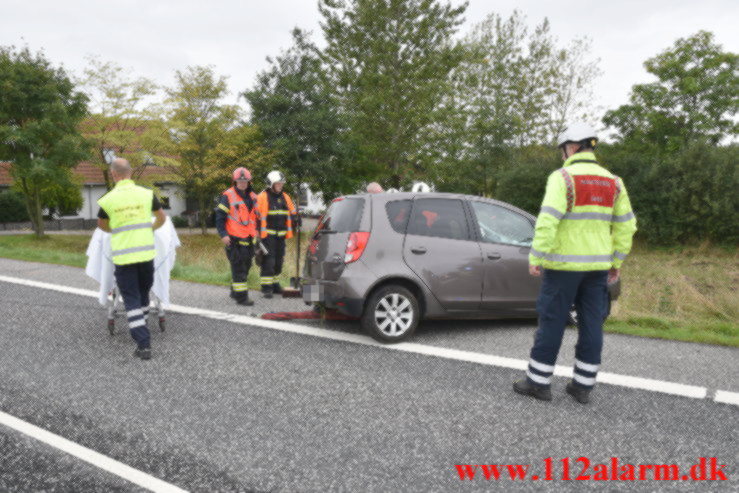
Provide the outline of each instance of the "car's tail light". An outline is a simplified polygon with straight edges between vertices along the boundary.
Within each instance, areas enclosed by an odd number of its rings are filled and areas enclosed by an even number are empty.
[[[347,244],[345,256],[345,263],[350,263],[359,260],[368,242],[370,236],[370,232],[351,232]]]

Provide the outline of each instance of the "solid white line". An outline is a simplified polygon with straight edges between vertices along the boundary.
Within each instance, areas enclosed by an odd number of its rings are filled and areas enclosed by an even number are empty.
[[[171,305],[169,310],[175,312],[271,329],[381,348],[486,365],[522,370],[527,370],[528,360],[518,359],[455,349],[404,342],[390,345],[378,342],[364,335],[344,333],[298,324],[258,318],[180,305]],[[600,371],[597,378],[598,382],[624,387],[700,399],[707,398],[708,390],[704,387]],[[97,298],[98,292],[6,276],[0,276],[0,280],[13,283],[77,294]],[[572,368],[556,365],[554,371],[554,375],[571,378],[573,374]],[[718,390],[717,396],[731,393]],[[730,395],[727,403],[735,403]]]
[[[182,489],[99,453],[31,424],[21,420],[4,412],[0,411],[0,424],[4,425],[69,454],[97,467],[113,474],[150,491],[166,493],[187,492]]]
[[[717,390],[714,398],[714,402],[721,403],[731,404],[739,406],[739,393],[720,390]]]

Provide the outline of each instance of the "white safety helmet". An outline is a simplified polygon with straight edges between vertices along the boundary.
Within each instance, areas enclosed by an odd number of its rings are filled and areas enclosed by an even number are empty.
[[[595,129],[590,125],[584,122],[576,122],[566,128],[562,134],[561,133],[558,139],[558,147],[562,147],[568,143],[578,143],[587,148],[594,148],[598,140]]]
[[[411,191],[417,193],[428,193],[431,191],[431,187],[427,184],[423,182],[417,182],[413,184]]]
[[[284,174],[281,172],[276,170],[272,170],[267,176],[267,178],[268,186],[272,186],[276,183],[285,183],[286,180]]]

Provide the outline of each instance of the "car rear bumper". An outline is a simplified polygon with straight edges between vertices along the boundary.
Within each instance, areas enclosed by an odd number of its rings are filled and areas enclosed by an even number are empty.
[[[307,303],[312,304],[319,303],[328,308],[335,309],[344,314],[353,317],[361,317],[367,292],[377,278],[361,260],[346,266],[339,279],[335,281],[331,281],[320,279],[304,279],[301,289],[303,300]]]

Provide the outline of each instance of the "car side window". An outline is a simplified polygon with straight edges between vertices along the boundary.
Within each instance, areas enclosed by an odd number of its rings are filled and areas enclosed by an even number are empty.
[[[413,235],[427,236],[463,240],[469,239],[467,224],[462,201],[457,199],[416,199],[414,203],[410,221],[409,220],[407,233]]]
[[[407,200],[396,200],[387,202],[386,206],[385,206],[388,219],[394,231],[401,233],[405,233],[410,215],[411,205],[411,200],[405,199]]]
[[[518,246],[530,247],[534,237],[534,226],[522,215],[503,207],[488,203],[476,201],[470,201],[475,214],[481,237],[483,242],[508,244]]]

